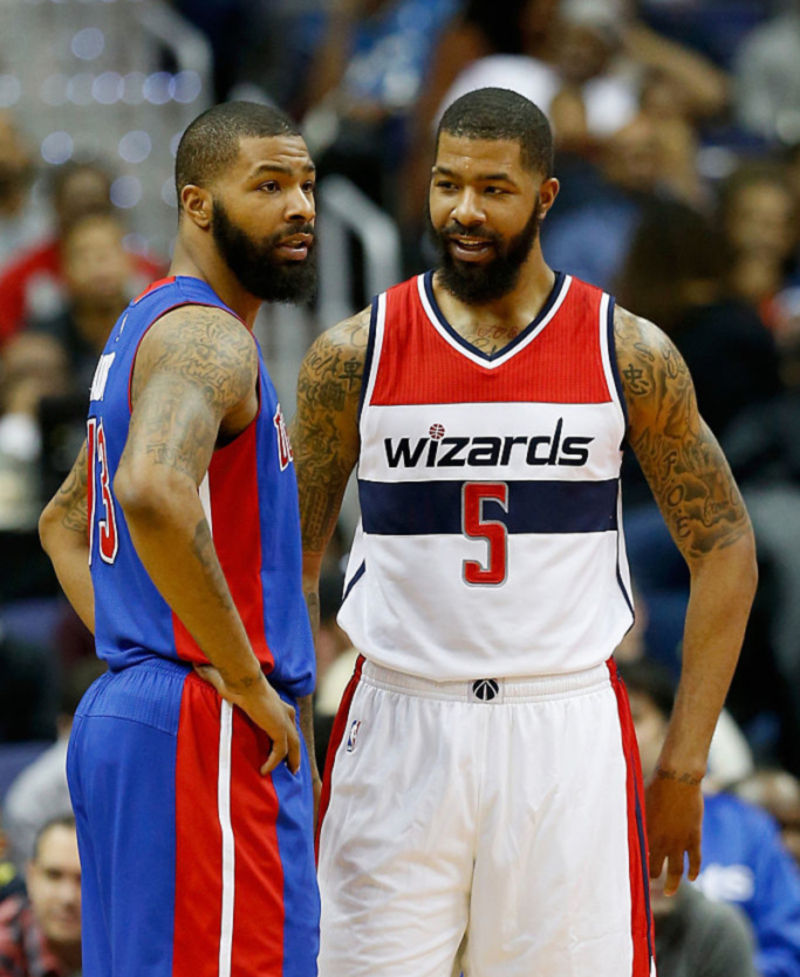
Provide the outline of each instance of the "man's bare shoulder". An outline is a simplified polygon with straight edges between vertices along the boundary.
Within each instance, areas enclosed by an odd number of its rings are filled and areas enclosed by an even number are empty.
[[[370,309],[368,308],[342,321],[321,334],[310,348],[303,361],[298,382],[298,410],[320,408],[327,410],[342,411],[359,398],[369,339]]]
[[[244,324],[231,313],[221,308],[197,305],[186,305],[162,315],[148,330],[138,351],[134,373],[132,393],[134,400],[146,384],[156,376],[171,375],[200,386],[209,400],[222,402],[229,406],[242,400],[253,391],[258,373],[258,353],[252,334]]]
[[[656,396],[664,393],[664,382],[674,384],[673,395],[679,399],[690,391],[691,381],[688,369],[681,355],[670,338],[654,323],[617,305],[614,314],[614,330],[617,362],[627,402],[630,408],[632,402],[646,402]]]

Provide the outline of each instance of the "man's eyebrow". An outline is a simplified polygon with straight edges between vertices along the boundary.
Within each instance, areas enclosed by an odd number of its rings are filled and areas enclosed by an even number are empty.
[[[268,162],[260,164],[254,168],[250,175],[250,179],[267,173],[275,173],[290,176],[294,176],[296,172],[293,168],[277,163]],[[316,172],[316,168],[313,162],[310,161],[303,166],[303,172],[310,173]]]
[[[500,181],[509,183],[516,186],[516,181],[506,172],[500,171],[495,173],[479,174],[474,178],[478,182],[489,182]],[[447,167],[438,164],[433,167],[434,173],[455,178],[459,178],[459,174]]]

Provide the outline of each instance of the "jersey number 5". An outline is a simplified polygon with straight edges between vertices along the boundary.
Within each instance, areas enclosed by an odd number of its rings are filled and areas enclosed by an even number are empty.
[[[488,566],[484,566],[473,560],[464,560],[462,565],[463,577],[467,584],[475,586],[498,586],[504,583],[507,577],[507,527],[503,521],[484,519],[484,503],[489,500],[498,503],[504,511],[508,512],[508,487],[506,483],[465,483],[462,490],[462,531],[467,538],[486,540],[488,547]]]
[[[104,516],[98,522],[99,540],[98,549],[102,560],[108,564],[114,564],[118,550],[118,533],[114,501],[110,489],[106,442],[102,419],[91,416],[88,420],[87,441],[89,470],[87,484],[87,496],[89,516],[89,560],[90,566],[92,560],[96,509],[96,480],[99,465],[99,482]]]

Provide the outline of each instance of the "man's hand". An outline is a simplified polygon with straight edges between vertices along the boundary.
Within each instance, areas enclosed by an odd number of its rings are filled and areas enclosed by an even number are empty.
[[[650,848],[649,869],[651,878],[658,878],[662,871],[664,860],[667,860],[668,872],[664,892],[668,896],[675,895],[683,874],[685,855],[689,856],[689,870],[688,877],[692,882],[698,877],[701,863],[701,833],[703,810],[703,798],[700,779],[693,777],[677,778],[672,772],[658,768],[646,789],[646,808],[648,839]]]
[[[272,749],[266,762],[261,768],[261,773],[265,775],[273,771],[284,758],[290,771],[295,775],[299,769],[301,760],[300,740],[295,721],[295,710],[281,699],[263,674],[248,688],[244,689],[240,687],[234,690],[223,678],[220,672],[212,665],[195,665],[194,669],[199,676],[212,685],[224,700],[242,709],[254,723],[266,732],[272,741]]]

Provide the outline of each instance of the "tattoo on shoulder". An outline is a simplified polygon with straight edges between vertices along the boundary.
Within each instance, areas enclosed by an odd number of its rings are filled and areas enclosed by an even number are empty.
[[[254,341],[246,328],[222,310],[191,305],[176,310],[154,326],[137,359],[132,388],[132,397],[135,408],[131,431],[155,463],[173,468],[197,480],[201,479],[217,438],[220,423],[225,414],[254,394],[258,373],[258,356]]]
[[[718,442],[699,414],[693,383],[686,364],[672,341],[653,324],[617,307],[615,314],[615,334],[618,365],[630,417],[628,440],[646,476],[674,539],[687,558],[695,558],[728,546],[750,531],[750,523],[737,486]]]
[[[297,391],[297,412],[290,429],[298,481],[304,549],[308,552],[322,552],[334,528],[345,488],[358,454],[357,416],[369,335],[370,312],[368,308],[330,329],[318,338],[306,356],[300,372]]]
[[[85,440],[75,462],[69,474],[54,497],[54,504],[62,510],[61,521],[63,527],[83,535],[88,535],[88,459],[87,444]]]

